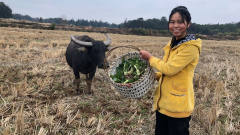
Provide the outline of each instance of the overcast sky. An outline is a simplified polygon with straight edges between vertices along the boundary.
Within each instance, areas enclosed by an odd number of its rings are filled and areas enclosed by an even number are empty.
[[[124,20],[131,20],[136,19],[141,17],[145,19],[157,18],[159,19],[164,16],[168,18],[170,12],[173,8],[177,6],[182,5],[186,6],[189,10],[191,14],[193,23],[204,24],[220,24],[240,22],[240,0],[0,0],[10,7],[14,13],[18,13],[24,15],[29,15],[33,17],[51,18],[60,17],[66,19],[75,19],[73,20],[81,19],[102,21],[106,21],[110,23],[114,23],[118,24],[124,22]]]

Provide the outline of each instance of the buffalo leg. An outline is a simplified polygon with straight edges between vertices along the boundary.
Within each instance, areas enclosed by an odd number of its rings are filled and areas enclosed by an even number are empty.
[[[86,74],[86,80],[88,92],[89,94],[93,94],[93,90],[91,88],[93,78],[95,74],[96,70],[95,71],[88,74]]]
[[[73,68],[74,73],[75,77],[75,79],[73,83],[76,87],[77,94],[78,92],[79,94],[83,92],[79,89],[80,81],[80,75],[78,71],[78,70],[75,69],[77,68]]]

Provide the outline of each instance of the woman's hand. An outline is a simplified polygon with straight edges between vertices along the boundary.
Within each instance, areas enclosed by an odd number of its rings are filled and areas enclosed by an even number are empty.
[[[156,81],[160,81],[159,80],[161,76],[161,73],[160,72],[156,72],[154,76],[154,78]]]
[[[152,55],[148,52],[144,50],[140,50],[140,54],[142,58],[148,61]]]

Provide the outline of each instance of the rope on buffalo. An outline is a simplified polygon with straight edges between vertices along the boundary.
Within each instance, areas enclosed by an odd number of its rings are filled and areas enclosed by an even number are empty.
[[[153,87],[154,79],[154,73],[152,69],[147,61],[141,58],[139,53],[140,49],[138,47],[129,45],[127,46],[117,46],[110,49],[106,55],[106,57],[104,60],[104,64],[105,66],[108,62],[107,60],[110,55],[113,51],[118,49],[121,48],[130,48],[135,50],[137,50],[133,52],[129,52],[118,57],[114,59],[112,63],[109,63],[110,67],[109,68],[105,68],[105,71],[107,75],[108,79],[111,84],[119,93],[125,97],[130,98],[139,98],[146,94],[150,88],[151,89]],[[121,83],[117,83],[109,76],[116,73],[116,68],[122,63],[122,59],[123,57],[126,59],[138,57],[139,58],[147,64],[147,69],[146,67],[145,71],[137,81],[130,83],[125,84]]]

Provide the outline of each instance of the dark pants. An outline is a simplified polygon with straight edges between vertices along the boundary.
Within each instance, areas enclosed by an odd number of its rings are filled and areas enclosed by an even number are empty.
[[[163,114],[159,113],[159,111],[156,111],[156,122],[155,135],[189,135],[189,122],[191,118],[191,116],[184,118],[175,118],[167,116]]]

